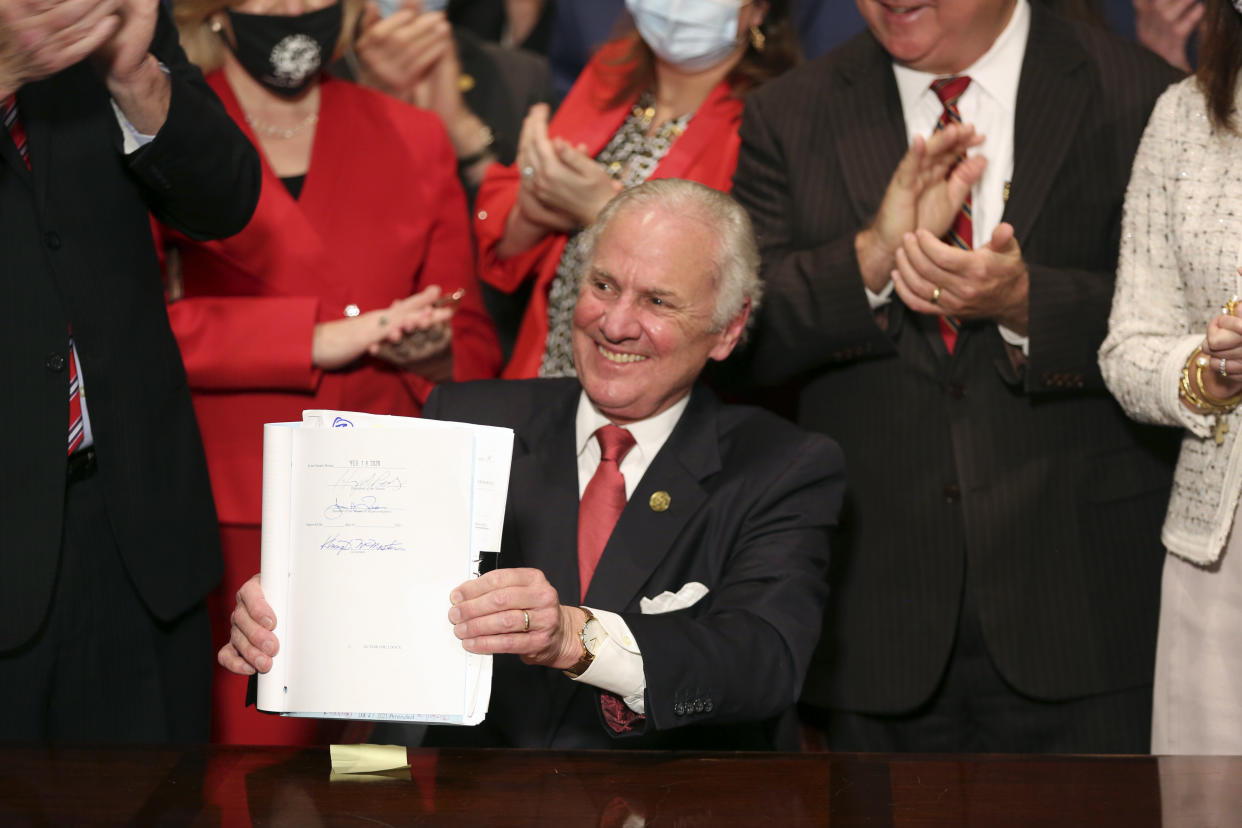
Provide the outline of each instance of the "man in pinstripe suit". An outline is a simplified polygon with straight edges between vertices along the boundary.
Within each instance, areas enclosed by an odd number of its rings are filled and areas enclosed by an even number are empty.
[[[768,300],[751,347],[737,367],[762,384],[797,383],[801,425],[832,434],[845,450],[850,483],[823,637],[803,693],[804,718],[825,730],[829,747],[848,750],[1140,752],[1146,750],[1161,558],[1159,529],[1170,481],[1171,436],[1129,423],[1105,391],[1095,359],[1109,310],[1121,205],[1134,151],[1155,97],[1176,77],[1167,65],[1110,34],[1069,23],[1024,0],[857,0],[869,29],[834,52],[762,88],[748,99],[734,193],[751,213],[761,245]],[[934,81],[963,75],[971,80],[942,98]],[[965,237],[961,248],[940,239],[952,229]],[[973,160],[954,161],[969,146]]]

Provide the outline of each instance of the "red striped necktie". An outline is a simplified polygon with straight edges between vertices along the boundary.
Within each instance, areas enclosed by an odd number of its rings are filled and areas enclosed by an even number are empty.
[[[72,455],[81,445],[85,437],[82,404],[81,385],[77,362],[76,349],[72,337],[69,341],[69,367],[70,371],[69,404],[68,454]]]
[[[29,154],[26,133],[18,114],[16,96],[12,94],[0,104],[0,117],[2,117],[5,128],[10,134],[19,154],[25,162],[28,169],[30,168]]]
[[[598,429],[594,435],[601,447],[601,459],[580,500],[578,527],[578,554],[580,585],[580,600],[585,600],[590,582],[610,536],[626,504],[625,479],[618,465],[637,441],[630,432],[610,423]]]
[[[932,82],[931,87],[943,105],[943,110],[934,131],[939,131],[952,123],[962,123],[962,119],[956,103],[972,81],[965,75],[938,79]],[[969,193],[955,218],[944,240],[964,249],[973,249],[972,199]],[[940,316],[939,321],[941,334],[949,353],[953,353],[960,329],[960,320],[949,316]]]

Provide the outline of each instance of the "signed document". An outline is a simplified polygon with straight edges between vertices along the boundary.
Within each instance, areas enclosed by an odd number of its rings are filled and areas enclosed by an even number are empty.
[[[293,716],[473,724],[484,720],[490,694],[491,658],[465,652],[447,620],[450,589],[477,574],[481,552],[499,552],[514,435],[509,429],[338,411],[306,411],[302,422],[265,425],[261,582],[277,616],[281,648],[270,671],[258,679],[258,708]]]

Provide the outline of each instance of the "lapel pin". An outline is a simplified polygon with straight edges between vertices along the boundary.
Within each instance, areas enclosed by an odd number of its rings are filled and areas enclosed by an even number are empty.
[[[649,502],[650,508],[656,512],[663,512],[667,510],[671,503],[671,498],[668,492],[663,490],[654,492],[650,497]]]

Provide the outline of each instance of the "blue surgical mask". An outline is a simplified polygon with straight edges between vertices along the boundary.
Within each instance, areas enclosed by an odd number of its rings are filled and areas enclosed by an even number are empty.
[[[405,5],[406,0],[376,0],[381,17],[386,18]],[[448,0],[423,0],[421,7],[423,12],[443,11],[447,5]]]
[[[642,38],[659,58],[685,71],[696,72],[715,66],[728,58],[738,46],[738,25],[741,0],[626,0],[626,5]]]

